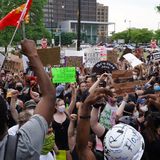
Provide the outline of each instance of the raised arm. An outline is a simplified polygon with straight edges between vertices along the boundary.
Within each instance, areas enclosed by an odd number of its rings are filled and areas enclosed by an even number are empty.
[[[98,121],[99,109],[101,108],[94,108],[94,106],[91,112],[91,119],[90,120],[91,128],[95,134],[99,137],[101,137],[105,131],[105,129]]]
[[[18,93],[18,91],[14,90],[11,91],[11,94],[12,98],[11,96],[10,108],[11,114],[13,118],[16,122],[17,124],[18,122],[18,113],[16,109],[16,105]]]
[[[77,89],[73,87],[72,88],[72,94],[71,101],[68,108],[67,112],[70,116],[71,115],[73,111],[76,104],[76,103]]]
[[[71,114],[70,117],[70,123],[68,129],[68,142],[70,151],[72,151],[76,143],[76,141],[75,136],[76,138],[75,131],[75,124],[77,119],[77,115],[75,114]]]
[[[123,99],[122,103],[121,103],[116,112],[116,114],[117,118],[121,118],[119,117],[123,116],[123,112],[126,104],[128,100],[128,94],[126,93],[124,98]]]
[[[54,112],[55,98],[55,90],[48,76],[45,72],[42,64],[37,52],[36,46],[34,41],[30,40],[26,40],[22,41],[22,49],[24,53],[25,54],[26,54],[30,61],[31,66],[36,75],[38,79],[38,83],[39,83],[42,96],[42,97],[37,105],[36,109],[35,110],[35,114],[38,114],[44,117],[48,123],[49,125],[52,120],[52,117]]]
[[[79,116],[77,128],[76,146],[76,149],[79,156],[80,160],[87,160],[88,155],[89,156],[94,158],[93,153],[89,150],[87,146],[88,144],[89,137],[90,131],[90,117],[91,109],[92,109],[91,105],[96,104],[94,103],[102,98],[107,98],[107,94],[108,95],[112,96],[112,93],[106,89],[105,88],[101,88],[99,89],[98,89],[93,93],[88,96],[80,108],[79,112]]]
[[[107,73],[103,73],[100,77],[101,78],[98,78],[96,82],[90,87],[89,92],[92,93],[95,91],[99,84],[101,80],[105,79],[108,74]]]

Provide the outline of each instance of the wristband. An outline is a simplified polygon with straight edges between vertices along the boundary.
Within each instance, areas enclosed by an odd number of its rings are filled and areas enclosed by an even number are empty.
[[[91,116],[80,116],[80,119],[90,119]]]

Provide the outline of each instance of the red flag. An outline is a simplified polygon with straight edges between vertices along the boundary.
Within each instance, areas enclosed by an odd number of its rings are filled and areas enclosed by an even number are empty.
[[[10,12],[3,18],[0,20],[0,30],[2,30],[6,28],[4,27],[11,26],[15,26],[15,28],[18,24],[19,19],[20,19],[22,13],[25,8],[26,5],[26,11],[24,17],[24,19],[27,14],[31,6],[32,2],[32,0],[28,0],[30,1],[28,2],[27,7],[26,4],[26,3],[22,5],[15,9],[14,9]]]

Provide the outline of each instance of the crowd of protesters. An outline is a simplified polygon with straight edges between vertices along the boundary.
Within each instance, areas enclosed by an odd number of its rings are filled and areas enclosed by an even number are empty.
[[[140,57],[144,63],[140,66],[133,68],[121,57],[116,65],[119,70],[132,70],[133,76],[131,81],[144,80],[148,81],[143,85],[136,85],[134,93],[124,93],[123,96],[117,94],[114,85],[114,81],[111,73],[105,73],[100,75],[91,73],[83,68],[77,68],[77,83],[58,84],[54,86],[51,82],[51,77],[49,72],[45,72],[38,56],[34,42],[29,40],[22,41],[22,49],[30,61],[30,65],[34,73],[32,76],[26,73],[12,73],[8,71],[1,70],[0,77],[0,154],[0,159],[4,159],[8,135],[14,135],[18,134],[16,150],[15,151],[17,160],[22,159],[32,159],[49,160],[64,159],[64,157],[68,160],[141,160],[160,160],[160,98],[159,94],[160,90],[160,66],[158,62],[152,62],[151,55],[146,58]],[[64,156],[62,159],[60,155]]]

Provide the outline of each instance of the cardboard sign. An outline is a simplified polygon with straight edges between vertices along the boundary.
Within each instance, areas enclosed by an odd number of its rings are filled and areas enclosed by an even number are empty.
[[[115,70],[117,70],[117,67],[112,63],[108,61],[101,61],[97,63],[96,63],[93,68],[92,71],[92,73],[102,74],[106,72],[106,73],[110,73]]]
[[[131,53],[128,53],[123,56],[129,63],[133,68],[137,66],[138,65],[144,64],[143,63],[143,62],[139,60],[136,56]]]
[[[23,66],[22,59],[15,55],[11,55],[13,54],[9,55],[5,61],[4,62],[3,69],[7,71],[10,71],[14,73],[19,73],[17,72],[23,71]]]
[[[54,66],[52,65],[59,65],[60,63],[60,47],[55,47],[53,48],[39,49],[37,49],[38,54],[44,66],[50,65]]]
[[[114,79],[118,78],[122,78],[125,77],[123,78],[128,77],[132,77],[133,74],[131,73],[134,71],[130,70],[115,70],[117,71],[113,71],[112,74],[112,78]]]
[[[65,66],[75,67],[79,67],[82,66],[83,62],[83,57],[71,56],[69,57],[65,57]]]
[[[114,50],[110,51],[107,51],[107,60],[113,63],[117,63],[118,55],[116,51]]]
[[[147,80],[138,80],[140,81],[136,80],[136,81],[121,83],[114,83],[113,87],[114,86],[116,88],[130,87],[140,86],[144,86],[145,83],[147,83]]]
[[[121,83],[114,83],[113,87],[115,88],[117,94],[121,96],[122,96],[126,93],[134,93],[135,91],[135,87],[138,86],[140,87],[145,86],[143,85],[147,83],[147,80],[138,80],[140,81],[136,81]]]
[[[52,82],[55,83],[67,83],[76,82],[76,71],[75,67],[64,67],[60,68],[52,68]]]

